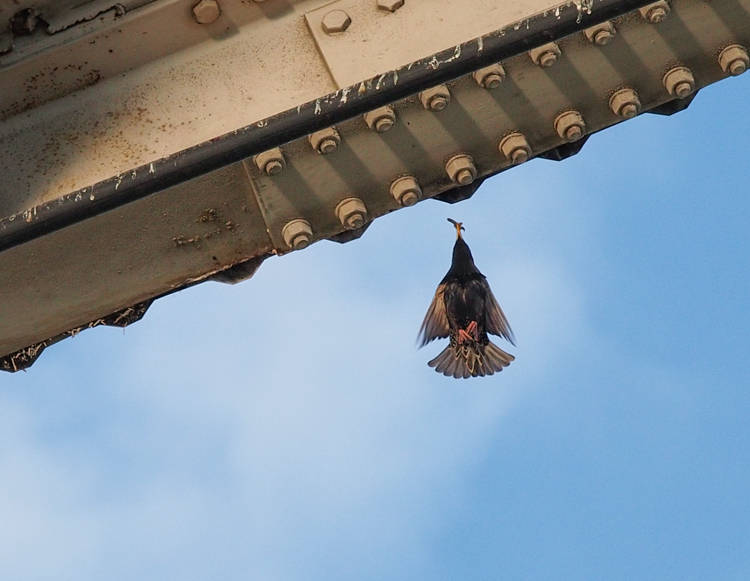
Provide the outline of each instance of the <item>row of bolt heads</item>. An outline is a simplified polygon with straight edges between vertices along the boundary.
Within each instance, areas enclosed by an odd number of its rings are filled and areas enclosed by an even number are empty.
[[[218,0],[201,0],[191,8],[197,22],[204,25],[213,23],[219,18],[221,11]],[[335,10],[326,14],[321,24],[323,29],[327,34],[331,34],[343,32],[350,26],[351,20],[345,12],[340,10]],[[378,9],[387,12],[394,12],[404,5],[405,0],[377,0],[376,4]],[[252,0],[256,3],[263,3],[268,0]]]
[[[504,136],[497,148],[512,166],[528,161],[532,154],[532,150],[526,137],[517,131]],[[671,96],[684,99],[694,92],[695,82],[691,71],[685,67],[674,67],[663,76],[663,84]],[[469,185],[476,179],[477,171],[473,158],[465,154],[459,154],[450,158],[445,165],[445,170],[451,181],[458,185]],[[570,110],[562,113],[554,121],[555,132],[566,142],[575,142],[584,136],[586,128],[582,115],[577,111]],[[336,207],[336,215],[344,228],[353,229],[361,227],[367,220],[367,212],[364,202],[358,198],[347,198]],[[407,175],[398,178],[391,183],[390,192],[399,204],[406,207],[414,205],[423,197],[421,187],[415,177]],[[630,119],[641,112],[641,104],[636,92],[629,88],[623,88],[612,94],[609,103],[611,110],[621,118]],[[747,49],[737,44],[724,48],[719,57],[719,64],[727,74],[737,75],[745,72],[750,62]],[[285,243],[292,249],[302,249],[309,245],[312,239],[312,228],[307,220],[297,219],[286,224],[282,232]],[[327,155],[337,151],[342,139],[335,127],[329,127],[307,136],[311,147],[320,154]],[[264,175],[274,176],[282,172],[286,164],[284,155],[279,147],[256,155],[253,162]],[[385,106],[364,114],[364,121],[371,130],[382,133],[391,129],[397,120],[392,106]],[[450,91],[444,84],[419,93],[419,98],[424,108],[436,112],[444,110],[450,102]],[[499,86],[505,78],[505,71],[501,64],[494,64],[473,73],[474,80],[481,86],[490,90]]]
[[[321,28],[327,35],[333,35],[345,32],[353,22],[350,17],[344,10],[336,9],[326,13],[321,21]],[[217,0],[200,0],[193,8],[193,12],[197,21],[202,24],[210,24],[217,20],[220,14],[220,8]],[[664,0],[660,0],[639,10],[644,19],[653,24],[663,23],[671,11],[669,3]],[[376,6],[379,10],[393,13],[404,6],[406,0],[377,0]],[[596,38],[590,37],[592,41],[599,45],[603,45],[610,41],[614,33],[610,30],[600,30],[595,34]],[[267,0],[252,0],[257,3],[262,3]]]

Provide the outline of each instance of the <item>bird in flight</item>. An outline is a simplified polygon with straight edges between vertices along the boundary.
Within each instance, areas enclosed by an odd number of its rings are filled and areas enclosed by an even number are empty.
[[[420,329],[421,347],[438,338],[450,337],[450,343],[440,354],[427,364],[438,372],[456,378],[464,378],[491,375],[508,366],[515,358],[489,341],[488,333],[499,336],[515,345],[513,333],[505,316],[493,294],[485,277],[476,266],[469,248],[462,236],[463,224],[448,218],[456,228],[457,238],[454,246],[451,267],[440,283]]]

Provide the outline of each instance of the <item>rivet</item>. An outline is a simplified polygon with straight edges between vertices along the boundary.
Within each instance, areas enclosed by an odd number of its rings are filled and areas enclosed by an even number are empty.
[[[285,168],[285,160],[282,152],[280,148],[275,148],[254,156],[254,161],[259,170],[264,174],[270,176],[277,175]]]
[[[407,207],[416,204],[422,197],[422,192],[418,182],[413,176],[404,176],[394,180],[390,187],[390,191],[392,195],[400,205]]]
[[[554,126],[556,131],[561,138],[568,142],[573,142],[578,140],[584,135],[585,125],[583,118],[579,112],[575,111],[568,111],[561,114],[555,119]]]
[[[683,67],[675,67],[667,72],[663,79],[663,83],[670,95],[675,96],[682,99],[687,97],[693,93],[695,86],[694,78],[690,69]]]
[[[385,132],[391,129],[395,123],[396,118],[394,110],[389,106],[385,106],[369,112],[364,115],[364,119],[369,128],[379,133]]]
[[[727,73],[733,76],[737,76],[746,72],[750,63],[750,58],[746,49],[742,46],[738,44],[734,44],[723,49],[719,56],[719,63],[722,69]]]
[[[219,5],[216,0],[202,0],[194,5],[192,9],[196,21],[201,24],[211,24],[217,20],[221,13]]]
[[[658,24],[664,21],[671,11],[670,5],[665,1],[662,0],[638,9],[642,17],[652,24]]]
[[[468,185],[473,182],[477,174],[477,170],[472,157],[464,154],[458,154],[449,159],[445,167],[446,172],[452,181],[460,185]]]
[[[545,68],[550,67],[556,63],[561,53],[557,43],[553,42],[541,46],[531,50],[529,54],[533,62],[539,66]]]
[[[641,103],[635,91],[629,88],[624,88],[614,93],[610,99],[609,104],[612,111],[617,115],[626,119],[629,119],[637,116],[641,108]]]
[[[604,46],[610,42],[614,37],[616,33],[616,30],[611,22],[608,21],[587,29],[583,32],[590,42],[598,46]]]
[[[296,219],[287,223],[282,230],[282,237],[289,248],[293,250],[298,250],[306,248],[311,242],[313,233],[309,221],[302,219]]]
[[[479,86],[489,90],[495,89],[501,85],[505,78],[506,74],[504,67],[499,64],[494,64],[478,70],[473,73],[473,77]]]
[[[531,149],[525,136],[519,132],[513,132],[502,139],[498,147],[500,152],[514,165],[526,162],[529,158],[531,154]]]
[[[336,215],[343,227],[349,230],[353,230],[362,227],[367,219],[367,211],[366,207],[361,199],[353,197],[345,199],[338,204],[335,210]]]
[[[378,9],[384,11],[390,12],[394,12],[400,8],[404,6],[404,0],[378,0],[377,5]]]
[[[321,154],[326,155],[330,154],[337,150],[341,140],[338,132],[333,126],[314,133],[308,136],[309,141],[314,150]]]
[[[440,85],[419,93],[419,98],[424,108],[436,112],[441,111],[447,107],[450,102],[450,92],[446,85]]]
[[[323,31],[327,34],[344,33],[351,24],[351,19],[347,13],[342,10],[334,10],[327,13],[322,19],[321,24]]]

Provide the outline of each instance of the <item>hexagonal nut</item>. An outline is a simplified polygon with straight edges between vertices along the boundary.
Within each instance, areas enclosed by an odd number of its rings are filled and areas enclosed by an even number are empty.
[[[527,161],[531,155],[531,148],[525,136],[519,132],[514,132],[504,137],[499,144],[499,150],[514,166]]]
[[[419,93],[419,98],[424,108],[431,111],[436,112],[441,111],[447,107],[450,102],[450,92],[447,86],[443,85],[439,85],[430,89],[428,89]]]
[[[279,174],[285,167],[286,163],[283,153],[280,148],[275,148],[254,156],[254,161],[259,170],[265,175],[271,176]]]
[[[624,88],[614,93],[611,97],[609,103],[611,110],[617,115],[623,118],[628,119],[635,117],[641,112],[641,103],[635,91],[629,88]]]
[[[384,106],[369,112],[364,115],[364,119],[370,129],[380,133],[386,132],[392,128],[395,123],[396,117],[395,113],[392,107],[388,106]]]
[[[341,140],[340,136],[335,127],[330,127],[314,133],[308,136],[309,141],[314,150],[321,154],[326,155],[330,154],[337,150],[340,144]]]
[[[750,65],[750,58],[747,49],[741,45],[737,44],[733,44],[723,49],[719,56],[718,61],[724,72],[733,76],[737,76],[744,73]]]
[[[412,176],[403,176],[393,181],[390,187],[391,194],[401,206],[407,207],[415,205],[422,197],[422,190],[417,180]]]
[[[210,24],[216,21],[220,15],[221,11],[218,2],[215,0],[199,0],[201,1],[194,5],[192,9],[196,21],[201,24]]]
[[[363,201],[355,197],[344,199],[339,203],[334,212],[344,228],[352,230],[362,227],[367,220],[367,210]]]
[[[351,19],[347,13],[342,10],[332,10],[324,16],[321,22],[321,27],[326,34],[344,33],[347,30],[351,23]]]
[[[663,79],[663,83],[669,94],[680,99],[688,97],[694,92],[695,86],[694,78],[692,72],[687,67],[675,67],[667,72]]]
[[[584,31],[584,33],[589,42],[598,46],[603,46],[609,43],[614,37],[616,33],[614,25],[608,21],[601,24],[589,28]]]
[[[497,89],[505,79],[506,73],[504,67],[498,63],[485,67],[474,72],[473,77],[479,86],[489,90]]]
[[[377,8],[382,11],[390,12],[394,12],[400,8],[404,5],[404,0],[377,0]]]
[[[445,171],[453,182],[459,185],[468,185],[473,182],[477,175],[477,169],[471,156],[464,154],[458,154],[449,159],[445,166]]]
[[[585,124],[582,115],[577,111],[566,111],[558,116],[555,120],[554,125],[556,131],[561,138],[567,142],[573,142],[582,138],[585,133]]]
[[[298,250],[308,247],[312,241],[313,232],[310,224],[307,220],[301,219],[295,219],[285,224],[282,230],[282,237],[289,248],[293,250]]]
[[[662,0],[646,6],[639,9],[641,16],[647,21],[652,24],[657,24],[663,22],[669,14],[671,10],[670,5],[665,1]]]
[[[556,42],[552,42],[533,49],[529,51],[529,55],[534,63],[541,67],[546,68],[550,67],[556,63],[561,54],[560,50]]]

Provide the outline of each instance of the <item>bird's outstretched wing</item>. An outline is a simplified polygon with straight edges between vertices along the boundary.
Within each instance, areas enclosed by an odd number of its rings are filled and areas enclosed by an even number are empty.
[[[450,332],[449,325],[446,313],[444,298],[445,285],[441,283],[438,287],[419,331],[418,342],[421,337],[420,348],[435,339],[448,337]]]
[[[486,332],[499,336],[505,339],[515,346],[515,340],[513,332],[501,308],[491,291],[488,288],[486,296]]]

